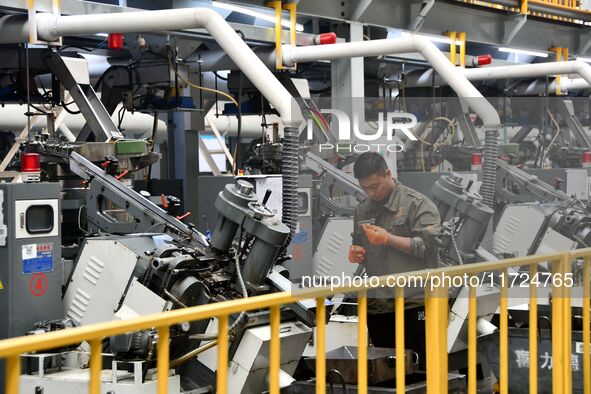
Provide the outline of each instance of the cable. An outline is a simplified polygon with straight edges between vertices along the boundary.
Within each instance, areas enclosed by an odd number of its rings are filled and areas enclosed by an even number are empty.
[[[170,57],[169,58],[169,63],[174,72],[183,82],[192,87],[200,90],[219,94],[224,96],[227,98],[238,107],[239,107],[238,103],[235,98],[231,95],[223,91],[198,85],[191,82],[184,78],[178,71],[174,65]]]
[[[123,121],[126,111],[125,107],[121,107],[121,108],[118,113],[118,125],[117,127],[120,131],[121,129],[122,121]]]
[[[216,72],[218,71],[213,71],[214,75],[218,78],[225,81],[228,81],[228,78],[227,77],[223,77]]]
[[[62,102],[61,105],[64,110],[68,113],[74,115],[80,114],[81,112],[81,110],[75,111],[69,109],[68,106],[69,105],[70,105],[75,102],[73,101],[69,102],[71,103],[66,103]]]
[[[237,106],[238,114],[238,122],[237,139],[234,151],[233,160],[234,164],[233,169],[234,175],[237,175],[237,165],[240,148],[241,140],[242,118],[242,113],[240,105]],[[240,100],[242,93],[243,77],[243,73],[240,71],[239,84],[238,100]]]
[[[237,277],[244,298],[248,298],[248,293],[242,276],[240,264],[240,259],[243,254],[243,247],[242,245],[244,229],[243,227],[246,216],[244,214],[240,227],[240,233],[238,245],[238,249],[235,255],[235,265]],[[229,332],[233,332],[239,325],[246,315],[246,311],[242,311],[238,317],[229,328]]]
[[[159,120],[156,112],[155,111],[153,121],[152,138],[150,150],[150,152],[154,152],[156,143],[157,136],[158,120]],[[152,168],[152,164],[150,164],[145,180],[145,185],[147,189],[151,176]]]
[[[555,134],[543,155],[540,167],[541,167],[541,169],[544,164],[546,157],[554,143],[560,132],[560,127],[558,123],[555,119],[550,110],[548,108],[547,111],[552,121],[555,125],[557,130]]]
[[[219,94],[227,98],[237,107],[238,111],[238,133],[242,132],[241,131],[242,121],[242,116],[240,106],[237,100],[230,94],[217,89],[201,86],[193,83],[189,81],[181,75],[178,71],[169,53],[168,62],[173,71],[177,77],[189,86],[196,89],[212,93]],[[236,159],[236,155],[234,158],[233,169],[234,175],[236,175],[236,166],[237,168]]]
[[[449,138],[449,143],[451,143],[456,133],[456,130],[454,122],[450,119],[446,117],[442,116],[440,116],[433,119],[434,121],[438,120],[442,120],[446,121],[451,129],[451,132]],[[435,148],[445,144],[445,138],[444,141],[438,145],[434,144]]]

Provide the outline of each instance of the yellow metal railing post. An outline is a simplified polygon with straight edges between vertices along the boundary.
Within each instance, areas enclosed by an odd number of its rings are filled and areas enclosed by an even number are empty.
[[[537,284],[531,282],[538,282],[537,273],[537,263],[530,266],[530,273],[529,294],[530,298],[529,303],[529,369],[529,378],[530,394],[538,394],[538,372],[537,368],[538,364],[537,358],[538,354],[537,311]]]
[[[279,0],[274,0],[272,1],[268,1],[265,6],[269,7],[274,8],[275,12],[275,39],[276,61],[276,70],[283,70],[282,55],[282,2]]]
[[[163,326],[158,328],[157,353],[158,356],[157,361],[158,394],[168,394],[169,360],[170,362],[170,335],[169,326]]]
[[[520,9],[522,14],[528,14],[528,0],[521,0],[521,5]]]
[[[427,394],[434,394],[445,393],[448,391],[447,364],[447,337],[448,315],[447,288],[441,287],[433,287],[433,283],[427,283],[425,290],[425,315],[426,349],[430,350],[426,353],[427,372],[426,370],[427,384]]]
[[[499,356],[499,372],[500,394],[508,394],[508,375],[509,371],[508,364],[508,280],[507,269],[501,270],[501,278],[500,311]]]
[[[7,358],[6,371],[6,384],[5,382],[6,393],[18,394],[20,390],[20,366],[21,368],[20,359],[20,355],[15,355]]]
[[[90,341],[91,350],[90,351],[90,362],[89,360],[90,368],[89,391],[90,394],[100,394],[101,381],[102,361],[102,341],[99,337],[99,339],[94,339]]]
[[[216,375],[216,394],[227,394],[227,383],[228,361],[228,350],[229,346],[228,329],[228,315],[223,315],[218,317],[218,359]]]
[[[405,376],[406,372],[405,347],[405,334],[404,329],[405,325],[404,316],[404,287],[396,287],[395,304],[395,346],[396,368],[396,391],[401,393],[405,392]]]
[[[591,304],[590,306],[591,287],[589,273],[590,275],[591,256],[585,256],[583,266],[583,312],[583,370],[584,394],[591,394],[591,362],[590,341],[591,337],[590,332],[590,312]]]
[[[566,277],[566,273],[570,272],[570,257],[569,253],[564,253],[562,258],[552,262],[552,380],[553,392],[558,392],[567,394],[571,392],[572,382],[571,353],[571,327],[570,292],[564,281]]]
[[[291,3],[283,4],[283,9],[288,10],[290,15],[290,46],[297,46],[297,5],[296,1]]]
[[[316,394],[325,394],[326,390],[326,361],[325,357],[326,347],[325,345],[326,341],[326,312],[325,299],[322,297],[316,299]]]
[[[564,59],[562,58],[563,54],[563,48],[559,47],[552,47],[548,49],[555,54],[555,60],[556,62],[560,62]],[[555,93],[557,96],[562,94],[561,85],[561,77],[560,75],[556,75],[555,80]]]
[[[457,34],[454,30],[450,32],[444,32],[443,35],[448,36],[450,39],[450,61],[455,67],[456,65],[456,40]]]
[[[469,290],[469,299],[468,322],[468,394],[477,394],[477,378],[476,374],[477,360],[476,336],[477,336],[476,328],[477,324],[477,308],[476,287],[471,286]]]
[[[270,317],[271,329],[270,354],[270,394],[279,394],[280,390],[279,378],[280,372],[280,356],[281,358],[280,349],[280,306],[274,306],[270,308],[271,313]]]
[[[563,295],[564,311],[565,315],[564,317],[565,333],[563,341],[563,348],[565,356],[564,370],[565,384],[565,393],[572,393],[572,320],[571,285],[566,285],[567,274],[570,275],[572,281],[572,274],[571,263],[572,259],[569,253],[565,253],[563,259],[562,264],[563,274],[561,279],[561,283]]]
[[[460,42],[460,67],[465,67],[466,49],[466,33],[461,31],[458,35]]]
[[[367,294],[365,290],[358,291],[358,392],[360,394],[367,394],[368,390],[367,353],[367,347],[368,343],[367,338]]]

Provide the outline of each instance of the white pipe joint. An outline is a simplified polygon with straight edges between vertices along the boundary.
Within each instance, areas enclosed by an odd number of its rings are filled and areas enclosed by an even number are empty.
[[[423,37],[413,36],[408,38],[375,40],[341,43],[317,46],[293,47],[285,44],[282,48],[282,60],[284,65],[291,66],[299,62],[308,62],[322,60],[333,60],[346,58],[379,56],[404,53],[419,52],[428,61],[441,77],[456,93],[482,120],[485,128],[491,130],[498,130],[501,122],[498,114],[495,109],[456,67],[452,65],[444,54],[429,40]]]
[[[285,126],[299,126],[302,116],[291,95],[259,58],[240,37],[221,15],[208,8],[188,8],[168,10],[131,12],[66,16],[61,16],[45,13],[37,14],[37,35],[41,40],[53,41],[62,36],[81,34],[143,32],[199,28],[204,28],[272,105],[277,109]]]

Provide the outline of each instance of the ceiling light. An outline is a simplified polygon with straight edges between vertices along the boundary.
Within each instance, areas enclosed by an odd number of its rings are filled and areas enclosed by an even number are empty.
[[[247,15],[273,23],[275,23],[275,17],[271,15],[256,11],[251,8],[236,5],[217,1],[213,1],[212,6],[240,13]],[[282,26],[289,28],[290,26],[290,21],[283,19],[281,21]],[[296,23],[296,31],[303,31],[304,29],[303,24]]]
[[[500,47],[497,49],[501,52],[511,53],[525,55],[541,57],[547,58],[548,57],[548,53],[544,52],[535,51],[519,49],[504,47]]]

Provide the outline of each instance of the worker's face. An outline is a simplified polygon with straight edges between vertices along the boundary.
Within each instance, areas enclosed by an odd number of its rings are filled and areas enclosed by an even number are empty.
[[[387,169],[384,175],[377,174],[373,174],[365,178],[361,178],[358,180],[361,187],[370,199],[376,202],[381,202],[387,199],[392,191],[394,184],[392,177],[391,171]]]

